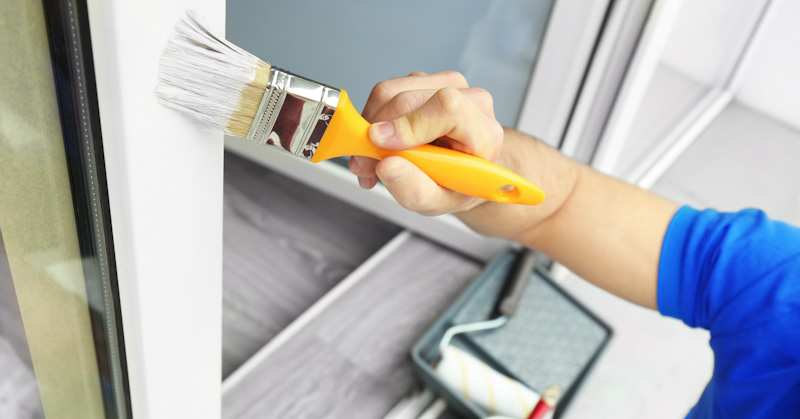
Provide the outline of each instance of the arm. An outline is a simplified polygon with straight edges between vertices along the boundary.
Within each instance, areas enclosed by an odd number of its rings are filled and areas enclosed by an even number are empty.
[[[372,188],[378,176],[401,205],[423,214],[431,215],[452,212],[474,230],[486,235],[506,238],[542,251],[585,279],[623,298],[646,307],[656,308],[656,287],[661,244],[668,225],[677,208],[674,204],[648,192],[599,173],[564,156],[544,143],[511,129],[500,129],[494,117],[490,98],[484,90],[468,88],[463,77],[455,73],[417,74],[376,85],[363,113],[370,122],[391,121],[370,128],[371,140],[385,149],[402,149],[433,141],[494,161],[539,185],[547,194],[546,202],[535,207],[482,201],[441,188],[408,161],[398,157],[391,157],[378,162],[359,157],[351,160],[351,170],[358,175],[362,186]]]
[[[459,216],[469,225],[481,222],[470,218],[502,220],[517,219],[504,237],[544,252],[583,278],[608,291],[637,304],[656,309],[657,276],[662,242],[671,218],[677,209],[676,205],[656,195],[598,172],[567,158],[545,144],[513,130],[506,130],[503,154],[521,157],[510,159],[507,167],[540,184],[549,195],[542,208],[532,207],[511,208],[507,205],[487,203]],[[511,216],[510,211],[520,212],[515,216]]]

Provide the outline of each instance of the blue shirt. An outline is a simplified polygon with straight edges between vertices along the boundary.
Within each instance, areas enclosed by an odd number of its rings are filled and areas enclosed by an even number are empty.
[[[711,210],[700,211],[684,206],[673,217],[663,242],[658,276],[658,308],[662,314],[680,319],[690,326],[709,330],[715,361],[713,376],[699,400],[687,418],[800,418],[800,229],[781,222],[771,220],[760,210],[746,210],[736,213],[721,213]]]

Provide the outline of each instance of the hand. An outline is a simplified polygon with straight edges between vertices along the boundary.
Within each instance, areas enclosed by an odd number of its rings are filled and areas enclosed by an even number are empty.
[[[439,186],[407,160],[396,156],[388,157],[379,162],[362,157],[350,159],[350,168],[358,176],[361,187],[372,188],[379,177],[395,199],[406,208],[428,215],[452,212],[473,230],[485,235],[505,238],[542,251],[587,280],[628,300],[647,307],[655,307],[658,265],[662,241],[669,222],[676,209],[674,204],[648,192],[597,172],[568,158],[544,143],[512,129],[503,130],[494,118],[492,98],[485,90],[469,88],[462,74],[445,72],[430,75],[419,73],[379,83],[373,90],[363,112],[364,117],[375,124],[370,127],[370,139],[379,147],[392,150],[406,149],[433,142],[495,162],[541,187],[548,196],[542,204],[533,206],[489,202],[457,193]]]
[[[430,142],[477,156],[492,162],[497,162],[503,143],[503,129],[494,117],[492,97],[486,90],[475,88],[470,88],[462,75],[456,72],[445,72],[429,75],[417,72],[405,77],[384,81],[375,86],[362,113],[366,120],[374,123],[369,132],[372,142],[383,149],[392,150],[410,149]],[[450,212],[464,212],[486,202],[439,186],[417,167],[401,157],[391,156],[379,162],[365,157],[351,157],[350,170],[359,177],[360,186],[368,189],[373,187],[379,178],[398,202],[406,208],[427,215],[436,215]]]

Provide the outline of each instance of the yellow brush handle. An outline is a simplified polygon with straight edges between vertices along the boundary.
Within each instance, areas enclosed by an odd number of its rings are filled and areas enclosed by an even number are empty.
[[[311,161],[316,162],[336,157],[351,155],[365,156],[380,159],[393,155],[404,157],[418,167],[439,185],[452,190],[476,197],[501,202],[534,205],[541,203],[545,196],[543,191],[522,177],[504,168],[480,158],[450,149],[429,145],[423,145],[410,150],[394,151],[380,149],[373,145],[368,137],[369,124],[354,108],[345,91],[341,91],[339,103],[328,127]]]

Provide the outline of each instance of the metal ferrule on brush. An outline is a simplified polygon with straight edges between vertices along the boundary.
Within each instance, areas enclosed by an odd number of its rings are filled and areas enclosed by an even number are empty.
[[[267,144],[276,146],[297,156],[311,160],[339,102],[340,90],[306,79],[273,66],[270,70],[269,82],[256,113],[252,124],[245,138],[258,144]]]

